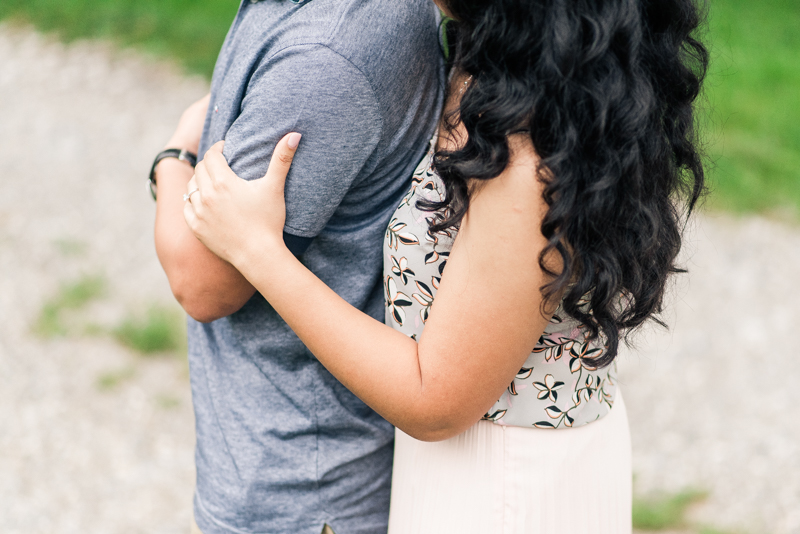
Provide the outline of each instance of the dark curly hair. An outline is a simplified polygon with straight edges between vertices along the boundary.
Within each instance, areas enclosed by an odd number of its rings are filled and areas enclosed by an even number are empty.
[[[663,325],[656,315],[660,312],[669,274],[682,271],[675,264],[681,244],[682,225],[705,191],[703,166],[696,136],[694,108],[708,65],[708,52],[696,35],[704,16],[694,0],[446,0],[447,7],[456,22],[449,33],[455,42],[454,69],[472,76],[458,109],[444,119],[451,132],[460,121],[468,134],[459,150],[436,152],[433,165],[447,187],[443,202],[420,202],[420,209],[439,210],[430,230],[438,231],[459,225],[469,206],[469,180],[490,180],[503,172],[509,161],[508,135],[521,131],[529,134],[541,162],[537,177],[545,183],[544,200],[549,207],[540,230],[549,243],[539,257],[539,266],[553,278],[541,289],[546,304],[563,295],[563,311],[586,326],[590,339],[602,339],[608,349],[595,362],[598,367],[610,364],[617,355],[620,339],[650,318]],[[554,252],[561,256],[563,268],[557,273],[547,267],[544,259]]]

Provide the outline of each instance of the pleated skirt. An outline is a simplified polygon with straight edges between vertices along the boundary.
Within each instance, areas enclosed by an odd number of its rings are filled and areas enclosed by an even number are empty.
[[[505,426],[481,420],[464,433],[448,440],[433,443],[421,442],[397,429],[396,436],[389,530],[390,534],[629,534],[631,530],[632,482],[630,436],[624,401],[618,391],[614,407],[608,415],[600,420],[578,428],[558,430],[544,430]]]

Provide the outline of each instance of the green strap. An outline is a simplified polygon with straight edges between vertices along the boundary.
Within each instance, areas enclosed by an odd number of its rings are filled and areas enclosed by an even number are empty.
[[[440,24],[441,37],[441,41],[442,45],[444,58],[446,61],[450,61],[451,57],[451,53],[447,30],[447,25],[454,20],[446,16],[442,12],[442,20]]]

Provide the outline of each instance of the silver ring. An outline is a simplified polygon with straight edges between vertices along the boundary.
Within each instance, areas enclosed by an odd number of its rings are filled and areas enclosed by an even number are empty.
[[[196,188],[183,195],[183,199],[184,201],[188,201],[190,199],[191,195],[199,191],[199,190],[200,189]]]

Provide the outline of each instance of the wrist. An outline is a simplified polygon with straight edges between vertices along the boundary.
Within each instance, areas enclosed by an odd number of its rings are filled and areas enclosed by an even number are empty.
[[[159,153],[154,160],[150,172],[148,182],[148,187],[153,198],[153,200],[157,200],[157,185],[158,167],[162,167],[162,163],[166,160],[175,160],[188,170],[189,169],[193,170],[196,164],[196,155],[185,149],[170,148]]]
[[[180,160],[176,158],[164,158],[156,164],[155,169],[156,183],[178,181],[183,185],[190,180],[194,172],[193,168],[188,162]]]
[[[199,147],[199,139],[192,140],[173,135],[169,140],[164,147],[165,150],[173,148],[186,150],[194,154],[197,154]]]
[[[296,261],[295,257],[284,243],[282,235],[276,236],[266,236],[259,238],[248,239],[240,250],[231,255],[230,263],[249,280],[251,273],[267,279],[280,280],[279,275],[285,271],[292,261]]]

